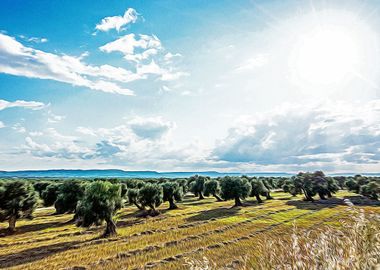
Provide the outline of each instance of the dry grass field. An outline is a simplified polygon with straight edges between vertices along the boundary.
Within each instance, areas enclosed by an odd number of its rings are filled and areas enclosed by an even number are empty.
[[[344,221],[350,218],[351,214],[341,198],[358,196],[341,190],[327,203],[301,201],[303,197],[292,197],[288,194],[277,192],[273,193],[274,199],[258,204],[253,200],[247,200],[244,207],[230,208],[234,204],[230,201],[216,202],[214,198],[207,198],[200,201],[188,195],[179,205],[179,209],[167,211],[167,203],[160,206],[161,215],[148,218],[139,217],[137,209],[133,206],[128,206],[119,211],[117,217],[118,237],[103,239],[99,237],[104,227],[85,229],[76,227],[71,221],[73,215],[53,215],[54,208],[40,208],[35,212],[33,220],[20,220],[17,224],[17,232],[13,235],[0,237],[0,268],[25,270],[32,269],[146,269],[150,268],[167,270],[196,268],[193,261],[203,261],[205,257],[210,261],[215,269],[232,269],[247,268],[259,269],[257,258],[263,250],[259,244],[269,240],[282,239],[286,242],[290,239],[295,225],[299,231],[316,231],[328,226],[345,229]],[[367,213],[374,212],[380,214],[380,206],[361,205],[354,207],[362,209]],[[0,222],[0,227],[3,232],[7,224]]]

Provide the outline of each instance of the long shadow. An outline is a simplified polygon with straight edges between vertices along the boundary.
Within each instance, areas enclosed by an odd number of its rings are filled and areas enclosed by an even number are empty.
[[[344,196],[344,199],[347,199],[351,201],[354,205],[365,206],[380,206],[380,201],[372,200],[366,197],[359,195],[353,195],[349,196]]]
[[[63,226],[70,224],[70,220],[68,221],[62,222],[62,221],[42,223],[32,224],[25,225],[18,227],[16,222],[16,232],[11,235],[18,235],[30,232],[37,231],[49,228],[55,228]],[[8,234],[8,233],[7,229],[0,229],[0,234]]]
[[[217,202],[216,200],[214,201],[204,201],[200,200],[200,201],[191,202],[187,203],[187,202],[182,205],[191,206],[201,205],[208,204],[212,204]]]
[[[221,208],[203,211],[198,214],[197,214],[186,219],[186,221],[190,222],[197,221],[201,221],[213,219],[217,219],[225,217],[229,217],[238,214],[240,207],[235,207],[231,208]]]
[[[326,208],[333,208],[340,204],[340,201],[336,200],[338,198],[330,198],[332,199],[324,200],[316,200],[313,202],[306,201],[300,200],[291,200],[287,202],[286,201],[286,205],[294,206],[298,209],[309,210],[320,210]]]
[[[20,252],[6,255],[0,255],[0,268],[4,268],[16,266],[36,261],[52,255],[72,249],[77,248],[75,245],[94,240],[92,238],[91,240],[81,241],[74,241],[54,244],[45,246],[41,246],[24,250]]]

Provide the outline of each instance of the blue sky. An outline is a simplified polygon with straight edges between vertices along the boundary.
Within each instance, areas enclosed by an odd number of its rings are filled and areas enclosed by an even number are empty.
[[[67,168],[119,168],[129,170],[187,171],[200,170],[239,171],[296,171],[322,169],[329,172],[380,172],[380,122],[379,77],[380,67],[378,3],[374,1],[302,1],[34,1],[3,0],[0,6],[0,170]]]

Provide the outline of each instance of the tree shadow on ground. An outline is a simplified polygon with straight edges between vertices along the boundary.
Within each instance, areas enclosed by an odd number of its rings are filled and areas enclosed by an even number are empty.
[[[228,207],[224,208],[220,208],[209,210],[202,211],[197,214],[186,219],[187,222],[201,221],[213,219],[218,219],[235,215],[237,215],[241,208],[242,207]]]
[[[215,198],[215,201],[208,201],[200,200],[192,202],[187,202],[183,203],[183,205],[190,206],[202,205],[207,204],[212,204],[216,202],[217,202]]]
[[[67,225],[71,223],[70,220],[68,221],[63,221],[65,222],[60,221],[43,223],[34,224],[30,224],[21,226],[18,227],[16,222],[16,231],[11,235],[18,235],[30,232],[38,231],[43,230],[49,228],[55,228]],[[0,234],[8,235],[8,231],[6,228],[4,229],[0,229]]]
[[[67,250],[78,248],[76,245],[90,241],[94,240],[92,238],[91,240],[81,241],[75,241],[59,243],[54,244],[50,245],[36,247],[20,251],[21,252],[2,255],[0,255],[0,268],[5,268],[12,267],[40,260],[57,253],[63,252]]]
[[[363,206],[380,206],[380,201],[372,200],[366,197],[359,195],[351,195],[349,196],[344,196],[344,199],[351,201],[354,205]]]
[[[324,200],[315,200],[314,202],[299,200],[291,200],[287,202],[286,201],[286,205],[294,206],[298,209],[309,210],[320,210],[326,208],[333,208],[341,204],[335,200],[335,198],[330,198],[332,199]]]

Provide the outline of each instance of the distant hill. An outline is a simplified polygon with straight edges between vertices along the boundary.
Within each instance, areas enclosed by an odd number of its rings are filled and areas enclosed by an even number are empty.
[[[182,178],[189,177],[196,174],[204,176],[217,177],[229,175],[230,176],[239,176],[244,174],[251,176],[290,176],[293,174],[283,173],[274,173],[270,172],[258,173],[223,173],[214,171],[192,172],[167,172],[145,171],[127,171],[114,169],[96,170],[75,170],[77,169],[70,170],[66,170],[58,169],[56,170],[36,170],[14,171],[0,171],[0,177],[15,177],[34,178],[38,177],[59,178],[103,178],[107,177],[140,178],[158,178],[162,177],[171,178]]]
[[[198,174],[198,175],[214,177],[231,176],[239,176],[243,175],[269,177],[289,177],[295,174],[290,173],[280,172],[266,172],[244,173],[238,172],[226,173],[214,171],[188,172],[167,172],[145,171],[127,171],[115,169],[91,169],[87,170],[71,169],[56,169],[54,170],[35,170],[13,171],[0,171],[0,178],[52,178],[112,178],[110,177],[119,178],[158,178],[162,177],[169,178],[186,178]],[[357,173],[335,173],[328,175],[332,176],[351,176]],[[362,173],[362,175],[371,176],[380,176],[380,173]]]

